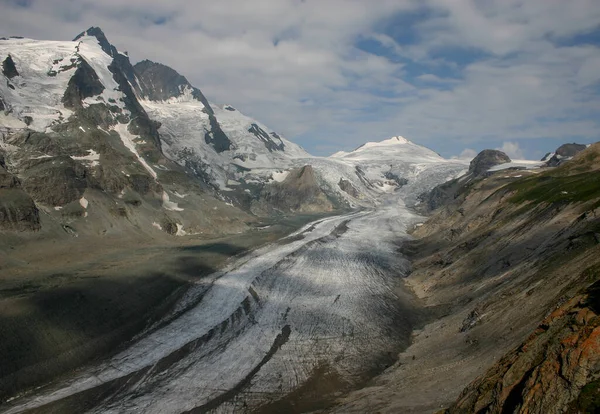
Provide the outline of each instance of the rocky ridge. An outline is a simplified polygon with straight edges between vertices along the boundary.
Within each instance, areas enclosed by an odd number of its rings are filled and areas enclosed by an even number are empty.
[[[581,412],[582,408],[595,409],[598,377],[596,283],[599,279],[600,227],[600,188],[595,178],[600,167],[600,144],[594,144],[559,167],[533,170],[505,170],[485,175],[463,187],[456,197],[439,207],[425,223],[415,228],[413,241],[404,244],[400,250],[412,260],[413,272],[405,279],[420,299],[430,319],[423,327],[414,333],[412,345],[401,354],[399,362],[369,386],[341,400],[334,412],[431,413],[447,406],[450,413],[563,412]]]

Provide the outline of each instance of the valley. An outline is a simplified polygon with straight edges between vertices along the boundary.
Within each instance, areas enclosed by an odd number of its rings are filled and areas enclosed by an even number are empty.
[[[539,161],[513,160],[500,150],[483,150],[471,160],[444,157],[399,135],[319,158],[230,105],[212,103],[183,76],[168,66],[147,59],[134,64],[95,26],[68,41],[42,41],[17,37],[0,39],[0,274],[0,413],[142,412],[147,413],[435,413],[579,412],[599,408],[595,398],[600,366],[598,283],[600,264],[600,145],[565,144]]]
[[[243,408],[265,410],[270,406],[295,410],[321,407],[340,392],[352,389],[393,363],[398,350],[408,345],[412,327],[417,321],[412,297],[401,284],[408,267],[406,260],[395,254],[403,230],[419,219],[394,198],[384,208],[318,220],[276,243],[259,249],[230,263],[222,270],[198,282],[178,302],[173,312],[186,311],[146,335],[126,349],[98,366],[85,369],[66,383],[53,386],[32,401],[7,412],[15,412],[34,407],[74,411],[87,406],[101,394],[103,400],[94,410],[104,412],[136,409],[148,412],[204,412],[210,407],[233,412]],[[329,387],[308,391],[312,402],[285,398],[321,375]]]

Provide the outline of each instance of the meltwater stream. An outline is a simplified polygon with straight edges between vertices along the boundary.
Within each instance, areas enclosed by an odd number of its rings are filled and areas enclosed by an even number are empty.
[[[399,240],[406,236],[406,229],[421,218],[407,210],[400,198],[394,197],[378,209],[322,219],[308,225],[293,235],[238,259],[222,272],[214,275],[210,287],[198,287],[199,302],[180,316],[140,340],[109,360],[82,371],[74,378],[27,400],[14,402],[7,412],[14,413],[33,409],[66,411],[170,413],[193,412],[235,412],[291,410],[302,399],[319,398],[318,393],[333,395],[357,385],[390,363],[410,333],[410,324],[398,289],[408,264],[397,252]],[[188,297],[195,297],[193,288]]]

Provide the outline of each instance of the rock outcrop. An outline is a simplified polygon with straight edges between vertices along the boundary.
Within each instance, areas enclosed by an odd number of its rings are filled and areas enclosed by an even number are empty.
[[[420,204],[416,207],[422,213],[427,214],[451,202],[467,189],[473,182],[481,179],[490,173],[487,171],[494,166],[510,162],[512,161],[506,154],[498,150],[487,149],[480,152],[470,163],[468,171],[465,175],[434,187],[430,192],[419,195]]]
[[[32,231],[39,230],[40,226],[39,212],[33,200],[26,192],[21,189],[21,184],[18,178],[6,170],[3,154],[0,151],[0,230]]]
[[[266,186],[261,193],[259,202],[254,205],[254,210],[271,211],[308,213],[319,212],[328,212],[333,210],[335,206],[318,184],[314,169],[309,165],[289,171],[287,177],[281,182],[275,182]]]
[[[399,356],[399,362],[371,385],[346,398],[334,412],[431,413],[449,407],[449,413],[530,413],[595,412],[600,370],[600,319],[598,315],[598,290],[600,274],[600,183],[596,178],[600,167],[600,146],[598,142],[555,169],[494,172],[470,183],[413,232],[415,239],[402,245],[401,252],[412,260],[412,272],[405,280],[424,304],[431,320],[414,333],[412,345]]]
[[[546,161],[546,165],[550,167],[555,167],[567,161],[580,152],[586,149],[586,145],[573,143],[568,143],[560,146],[554,153],[550,153],[546,155],[542,161]]]
[[[11,56],[12,55],[8,55],[2,63],[2,73],[9,79],[11,79],[17,76],[19,76],[19,73],[15,65],[15,63]]]
[[[511,160],[504,152],[497,150],[487,149],[480,152],[470,163],[468,173],[469,173],[476,177],[486,174],[491,167],[502,164],[511,162]]]
[[[356,188],[354,187],[350,181],[343,178],[340,178],[338,185],[342,191],[346,192],[346,193],[355,198],[359,198],[360,194]]]
[[[569,300],[544,319],[531,336],[516,349],[507,354],[490,369],[485,375],[468,386],[453,406],[446,410],[446,414],[463,413],[565,413],[591,413],[600,411],[599,391],[600,365],[600,282],[597,281],[583,292]],[[588,269],[584,277],[589,280],[600,280],[600,267],[595,266]]]

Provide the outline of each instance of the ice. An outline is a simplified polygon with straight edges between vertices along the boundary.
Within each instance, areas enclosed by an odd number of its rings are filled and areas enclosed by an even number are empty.
[[[178,223],[176,224],[177,228],[176,236],[184,236],[188,234],[183,230],[183,225]]]
[[[89,150],[88,151],[88,155],[84,156],[72,156],[70,157],[74,160],[84,161],[89,162],[92,167],[99,165],[100,156],[101,155],[92,149],[91,149]]]
[[[137,151],[135,142],[134,141],[135,139],[139,139],[139,136],[131,134],[128,129],[129,124],[124,124],[118,123],[111,128],[116,131],[119,135],[125,147],[131,151],[142,165],[150,174],[154,179],[157,179],[157,174]]]
[[[114,80],[113,73],[108,69],[112,62],[113,58],[104,52],[101,48],[96,38],[92,36],[83,36],[78,43],[79,53],[88,64],[93,68],[99,79],[105,88],[101,94],[97,96],[86,98],[83,103],[87,105],[95,104],[100,102],[118,106],[125,114],[130,113],[125,109],[124,98],[124,94],[120,89],[119,84]]]
[[[233,404],[219,407],[216,412],[236,411],[235,404],[254,406],[292,391],[307,381],[314,367],[326,364],[344,381],[352,382],[381,357],[386,355],[396,342],[392,328],[400,315],[395,290],[400,279],[408,270],[408,263],[398,252],[398,241],[407,238],[406,230],[423,222],[423,218],[410,211],[402,200],[424,187],[435,185],[457,166],[442,163],[433,166],[419,165],[410,169],[420,178],[388,195],[380,195],[378,208],[318,220],[305,226],[279,243],[270,244],[229,263],[223,270],[201,279],[195,287],[188,291],[174,310],[179,316],[156,325],[157,329],[142,335],[138,341],[108,360],[84,370],[52,391],[19,402],[6,412],[11,413],[40,406],[146,369],[142,381],[123,383],[118,394],[101,402],[92,412],[117,412],[178,413],[201,406],[234,387],[259,365],[263,364]],[[289,336],[266,363],[262,360],[287,325]],[[182,224],[177,224],[177,236],[186,234]],[[152,369],[160,362],[161,371]]]
[[[272,175],[273,180],[277,182],[281,182],[285,180],[289,173],[289,171],[283,171],[281,172],[274,172]]]
[[[0,56],[4,57],[10,54],[15,62],[16,68],[20,75],[10,80],[0,82],[0,94],[8,105],[12,116],[0,118],[0,123],[4,126],[6,121],[11,122],[11,118],[16,118],[22,121],[28,117],[32,119],[28,127],[34,130],[44,132],[50,126],[62,119],[67,119],[72,113],[63,106],[62,98],[75,68],[67,69],[59,72],[52,76],[48,74],[53,68],[55,61],[62,61],[67,65],[71,63],[71,59],[78,60],[76,52],[76,42],[43,41],[11,38],[4,40],[0,40]],[[12,128],[22,127],[12,121]]]
[[[512,160],[511,162],[497,165],[494,166],[489,169],[490,172],[499,171],[511,168],[533,169],[538,168],[543,166],[544,162],[540,161],[528,160]]]
[[[170,201],[170,197],[166,191],[163,191],[162,196],[162,203],[163,207],[167,210],[174,211],[184,211],[184,209],[179,207],[178,208],[178,204]]]
[[[244,115],[238,111],[231,111],[217,105],[211,104],[220,126],[232,143],[231,149],[220,153],[216,152],[213,146],[205,142],[204,135],[211,128],[208,114],[203,111],[205,105],[191,96],[191,90],[185,89],[181,96],[160,102],[145,100],[141,102],[151,118],[158,120],[162,125],[160,130],[164,153],[171,159],[183,165],[190,158],[204,166],[214,185],[226,192],[229,184],[236,185],[237,180],[235,176],[240,169],[236,164],[245,169],[280,169],[288,167],[291,159],[309,157],[310,155],[297,145],[281,137],[269,136],[274,142],[284,144],[284,151],[270,151],[260,139],[248,131],[252,124],[256,124],[268,134],[272,135],[273,131],[251,118]]]

